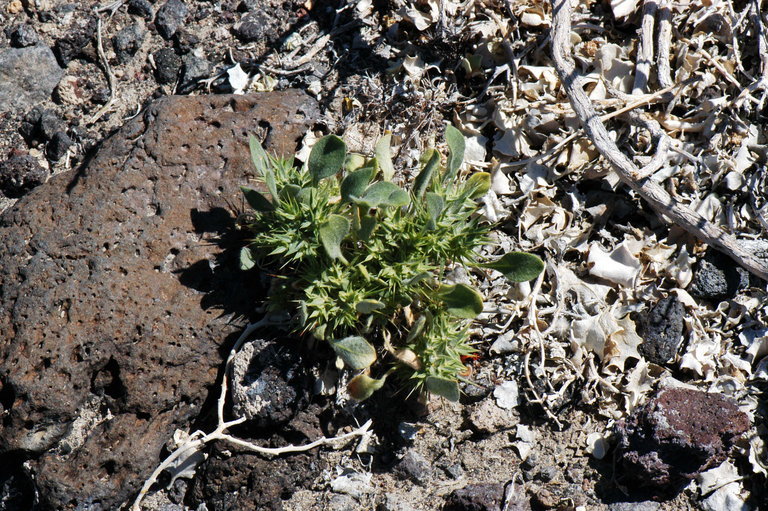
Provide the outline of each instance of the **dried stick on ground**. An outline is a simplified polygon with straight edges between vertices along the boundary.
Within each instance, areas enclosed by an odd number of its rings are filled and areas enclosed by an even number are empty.
[[[657,5],[656,0],[645,0],[643,8],[641,39],[635,69],[635,78],[633,88],[633,94],[642,94],[646,92],[646,88],[650,77],[651,64],[653,60],[654,50],[654,19],[657,9]]]
[[[660,85],[665,88],[673,85],[669,60],[670,56],[671,36],[672,31],[671,26],[671,13],[669,0],[661,0],[659,5],[658,16],[657,57],[657,76]]]
[[[730,256],[746,269],[759,277],[768,280],[768,262],[761,260],[745,249],[736,238],[710,222],[689,208],[674,201],[662,187],[642,176],[640,171],[627,156],[620,151],[609,135],[584,90],[584,78],[577,74],[570,52],[571,12],[570,0],[552,0],[553,10],[552,41],[553,55],[556,69],[574,110],[581,122],[587,135],[601,154],[611,165],[622,181],[635,191],[658,213],[710,245]]]

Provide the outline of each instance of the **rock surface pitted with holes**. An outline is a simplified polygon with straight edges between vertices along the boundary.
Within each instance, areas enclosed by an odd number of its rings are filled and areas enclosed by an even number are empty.
[[[0,346],[0,453],[21,452],[31,456],[40,498],[45,508],[71,508],[90,505],[110,510],[133,494],[158,462],[162,447],[176,427],[184,427],[198,414],[210,388],[215,384],[224,349],[231,345],[244,316],[252,310],[256,291],[242,280],[231,235],[235,214],[229,204],[238,200],[240,186],[254,179],[246,141],[249,133],[259,133],[272,153],[290,154],[316,114],[316,103],[301,92],[288,91],[249,96],[168,97],[158,101],[104,142],[96,155],[79,172],[57,175],[0,216]]]

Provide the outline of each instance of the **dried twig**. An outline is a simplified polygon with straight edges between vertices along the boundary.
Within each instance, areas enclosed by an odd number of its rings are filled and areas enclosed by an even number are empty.
[[[100,16],[97,21],[97,50],[101,64],[107,79],[109,90],[109,98],[105,105],[96,112],[91,119],[91,122],[95,122],[103,116],[112,106],[115,100],[115,92],[114,77],[110,65],[103,48],[102,35],[102,20]]]
[[[662,87],[668,87],[673,84],[669,60],[670,56],[671,35],[672,31],[671,26],[671,13],[669,0],[661,0],[659,5],[658,16],[657,55],[657,75],[659,83]]]
[[[581,122],[587,135],[601,154],[611,165],[622,181],[646,201],[662,216],[667,218],[708,244],[727,254],[749,271],[762,278],[768,280],[768,264],[743,248],[737,239],[689,208],[673,200],[662,187],[646,178],[642,178],[639,170],[627,156],[620,151],[606,130],[584,90],[584,78],[577,74],[570,52],[571,3],[567,0],[552,0],[553,9],[552,46],[554,60],[556,69],[574,110]]]
[[[761,110],[768,94],[768,39],[760,10],[760,2],[753,0],[751,8],[751,12],[750,16],[755,29],[758,48],[758,53],[761,62],[760,71],[760,76],[742,91],[734,101],[735,106],[741,106],[747,100],[751,100],[757,104],[757,111]],[[760,100],[757,100],[751,95],[761,89],[763,93]]]
[[[641,28],[641,37],[640,46],[638,50],[637,61],[635,68],[635,78],[633,88],[633,94],[640,94],[644,93],[649,80],[651,64],[653,60],[653,43],[654,19],[657,9],[657,5],[656,0],[645,0],[643,10],[643,14]]]
[[[366,436],[372,424],[371,420],[351,432],[335,437],[330,438],[322,437],[308,444],[300,445],[288,445],[284,447],[276,448],[264,447],[230,435],[226,431],[233,426],[243,423],[246,419],[242,417],[229,421],[224,421],[224,411],[228,389],[228,376],[231,371],[235,355],[240,348],[257,329],[274,323],[267,319],[248,325],[233,346],[226,361],[219,397],[217,403],[217,427],[213,432],[206,434],[200,430],[191,434],[185,442],[174,450],[153,472],[143,485],[131,507],[131,511],[140,511],[143,498],[147,495],[163,471],[167,469],[178,459],[198,451],[208,443],[218,440],[223,440],[247,450],[269,456],[308,451],[320,446],[325,445],[342,443],[356,437]]]

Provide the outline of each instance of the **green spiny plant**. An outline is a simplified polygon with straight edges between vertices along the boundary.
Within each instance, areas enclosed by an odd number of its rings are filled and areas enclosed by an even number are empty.
[[[490,226],[477,219],[478,199],[490,189],[490,174],[480,171],[463,180],[459,175],[466,143],[457,128],[447,126],[445,136],[449,151],[444,165],[439,151],[430,148],[422,157],[422,169],[407,191],[394,183],[389,134],[379,141],[373,158],[348,153],[344,141],[333,135],[322,138],[314,146],[306,164],[298,168],[291,160],[268,155],[254,137],[250,138],[251,157],[270,197],[244,186],[243,193],[254,213],[246,225],[253,237],[241,253],[241,267],[246,270],[258,265],[276,276],[267,303],[271,309],[294,311],[293,324],[296,333],[308,333],[321,341],[327,341],[347,367],[359,372],[347,386],[352,397],[363,400],[380,388],[391,371],[399,369],[416,388],[456,401],[459,397],[458,381],[465,368],[462,358],[473,353],[468,334],[469,324],[484,308],[481,294],[466,284],[445,284],[445,274],[454,265],[496,269],[516,283],[533,279],[543,270],[543,262],[535,255],[512,251],[493,262],[480,262],[477,249],[488,241]],[[387,370],[380,360],[382,356],[392,364]]]

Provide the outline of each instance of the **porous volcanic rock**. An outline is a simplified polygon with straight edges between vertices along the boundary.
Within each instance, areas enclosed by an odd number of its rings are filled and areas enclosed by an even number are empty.
[[[654,306],[640,314],[637,322],[637,332],[643,338],[643,342],[639,347],[639,352],[648,360],[657,364],[662,365],[674,357],[681,342],[684,328],[684,319],[685,311],[683,305],[674,294],[658,301]]]
[[[735,403],[721,395],[683,388],[666,388],[627,419],[617,423],[618,449],[617,461],[623,477],[632,483],[632,488],[646,488],[652,491],[654,497],[659,499],[673,497],[681,487],[702,471],[715,467],[724,461],[736,438],[749,429],[750,421],[746,414],[740,411]]]
[[[76,173],[59,174],[37,188],[0,216],[0,418],[0,460],[9,452],[28,456],[43,509],[114,509],[133,494],[158,463],[162,447],[176,428],[187,428],[216,381],[222,357],[238,333],[238,320],[251,312],[258,293],[237,268],[237,240],[232,241],[233,214],[229,205],[239,203],[239,187],[254,180],[247,139],[249,132],[261,135],[269,151],[289,155],[318,111],[313,99],[295,90],[247,96],[168,97],[159,100],[109,138]]]

